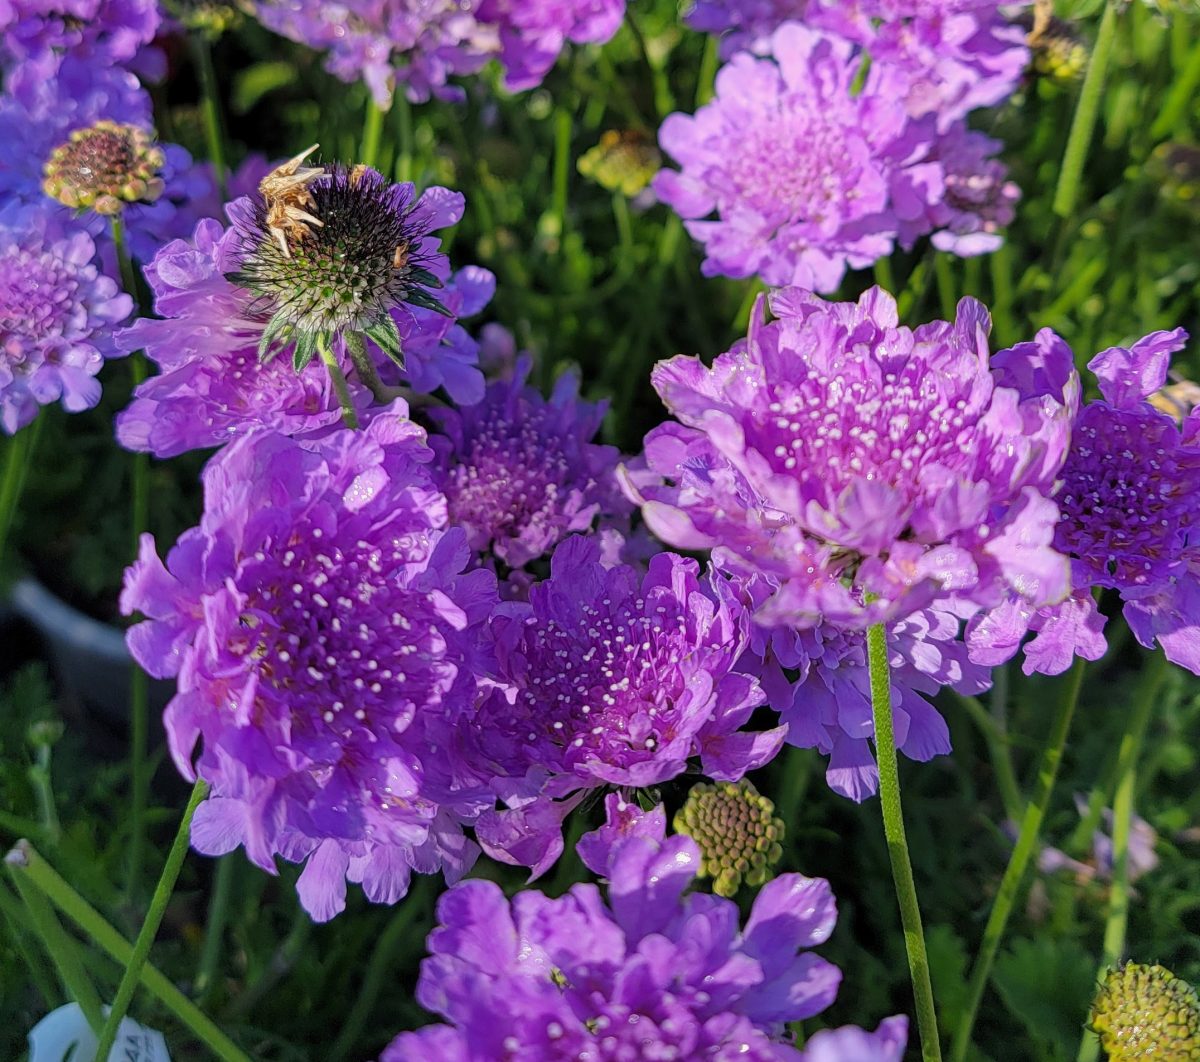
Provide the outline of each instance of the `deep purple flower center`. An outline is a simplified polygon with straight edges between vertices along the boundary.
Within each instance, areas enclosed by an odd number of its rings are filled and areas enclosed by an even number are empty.
[[[514,539],[529,531],[549,530],[556,521],[562,495],[568,491],[573,471],[556,432],[542,430],[547,417],[539,410],[528,410],[526,416],[512,417],[500,409],[491,409],[482,415],[447,478],[446,489],[451,523],[464,525],[492,540]]]
[[[970,407],[966,398],[942,391],[918,358],[881,365],[862,361],[847,372],[824,373],[812,368],[802,379],[772,388],[767,413],[758,415],[748,427],[747,441],[766,457],[775,472],[813,484],[821,497],[831,501],[856,479],[879,480],[905,491],[913,502],[924,496],[919,470],[934,464],[973,476],[980,445],[977,423],[981,410],[979,402]]]
[[[270,553],[259,551],[245,566],[239,581],[248,596],[241,617],[241,635],[229,648],[255,666],[260,678],[259,697],[267,696],[289,717],[294,736],[349,742],[357,738],[372,743],[378,733],[403,730],[410,720],[412,700],[405,693],[437,685],[430,658],[439,656],[430,627],[411,618],[423,609],[424,595],[398,589],[393,582],[400,567],[422,560],[428,547],[418,538],[404,534],[380,535],[373,541],[358,539],[344,528],[329,541],[319,528],[310,528],[310,541],[294,540]]]
[[[52,340],[56,338],[70,339],[84,333],[89,313],[80,300],[78,271],[51,252],[33,252],[15,247],[0,251],[0,276],[6,297],[0,304],[0,350],[13,371],[20,371],[31,349],[44,349],[47,361],[55,361]]]
[[[1163,565],[1176,561],[1187,544],[1185,530],[1195,522],[1200,501],[1196,495],[1194,468],[1191,477],[1179,461],[1177,428],[1164,416],[1118,410],[1099,402],[1087,407],[1076,428],[1071,453],[1063,469],[1063,486],[1056,499],[1063,514],[1056,533],[1056,547],[1091,565],[1096,572],[1112,575],[1121,583],[1143,583],[1155,577]]]
[[[616,604],[608,597],[582,607],[581,623],[565,626],[557,621],[530,619],[521,647],[530,667],[515,705],[506,706],[503,718],[488,723],[506,728],[514,739],[539,749],[559,749],[564,768],[593,761],[622,766],[654,758],[661,745],[674,739],[678,725],[677,704],[685,691],[681,663],[687,653],[687,620],[677,603],[666,597],[649,604],[640,596]]]

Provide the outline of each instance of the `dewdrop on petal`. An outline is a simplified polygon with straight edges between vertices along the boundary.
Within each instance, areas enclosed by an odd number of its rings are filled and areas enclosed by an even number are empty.
[[[1112,1062],[1130,1062],[1143,1059],[1158,1062],[1198,1062],[1200,1058],[1200,1004],[1194,989],[1162,966],[1129,963],[1109,972],[1092,1005],[1090,1023]]]
[[[742,884],[761,885],[770,877],[772,868],[782,856],[781,842],[785,832],[784,822],[775,816],[773,802],[760,794],[748,780],[699,785],[692,787],[683,806],[674,816],[673,827],[677,833],[692,837],[700,849],[702,859],[700,877],[712,877],[714,894],[732,898]]]
[[[153,134],[136,126],[102,119],[87,127],[74,130],[67,141],[55,149],[46,164],[43,188],[46,194],[65,206],[82,210],[90,208],[103,215],[116,215],[126,204],[155,202],[162,194],[166,185],[159,174],[165,162],[165,154],[154,142]]]

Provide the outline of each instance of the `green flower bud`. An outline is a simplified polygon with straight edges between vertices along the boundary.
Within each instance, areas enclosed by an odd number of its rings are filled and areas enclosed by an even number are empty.
[[[1090,1025],[1113,1062],[1127,1062],[1144,1059],[1159,1062],[1200,1062],[1200,1003],[1193,988],[1161,966],[1129,963],[1109,972],[1092,1005]]]
[[[685,803],[672,821],[675,832],[690,836],[701,850],[700,876],[713,878],[713,892],[724,897],[734,896],[741,884],[760,885],[770,877],[771,869],[782,855],[781,841],[785,831],[784,823],[774,816],[774,805],[769,799],[759,794],[749,781],[697,785],[692,788]]]
[[[599,143],[581,156],[576,164],[579,172],[607,190],[632,198],[645,189],[661,166],[661,157],[653,143],[642,134],[634,132],[620,132],[611,130],[604,133]]]

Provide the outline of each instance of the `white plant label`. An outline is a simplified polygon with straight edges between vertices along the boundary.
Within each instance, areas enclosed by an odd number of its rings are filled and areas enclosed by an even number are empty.
[[[70,1003],[53,1011],[41,1020],[28,1034],[29,1062],[92,1062],[98,1046],[98,1038],[88,1024],[78,1003]],[[121,1022],[116,1040],[107,1062],[171,1062],[166,1043],[161,1032],[142,1026],[126,1016]]]

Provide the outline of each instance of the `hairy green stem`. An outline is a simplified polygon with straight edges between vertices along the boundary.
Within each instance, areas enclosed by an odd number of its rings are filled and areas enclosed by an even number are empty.
[[[1160,651],[1152,654],[1146,664],[1138,694],[1119,748],[1117,774],[1118,782],[1113,804],[1112,849],[1112,879],[1098,979],[1102,981],[1106,973],[1119,963],[1125,948],[1129,903],[1129,845],[1138,762],[1145,734],[1158,703],[1158,695],[1170,668],[1165,655]],[[1099,1043],[1094,1034],[1085,1030],[1077,1056],[1077,1062],[1093,1062],[1098,1057]]]
[[[369,95],[361,142],[359,162],[367,167],[375,167],[378,160],[386,111],[378,106],[374,99],[373,95]]]
[[[356,332],[347,332],[344,338],[347,350],[360,381],[367,386],[375,400],[382,404],[387,404],[405,393],[403,389],[391,387],[383,383],[379,376],[375,365],[366,349],[364,340],[361,334]]]
[[[213,891],[209,906],[200,960],[193,988],[202,1005],[208,1001],[214,988],[233,882],[237,869],[236,855],[228,854],[219,858],[216,863]]]
[[[350,395],[345,377],[339,364],[322,335],[317,337],[317,348],[321,358],[328,371],[340,405],[344,424],[349,428],[355,430],[360,429],[360,423]]]
[[[901,916],[923,1059],[927,1062],[941,1059],[940,1043],[921,918],[903,819],[892,709],[890,674],[885,626],[877,622],[867,630],[867,643],[874,731],[879,777],[879,796],[893,879]]]
[[[209,785],[201,778],[197,778],[153,896],[146,917],[135,941],[132,955],[120,982],[117,992],[100,1037],[100,1043],[95,1056],[97,1060],[107,1060],[114,1045],[119,1027],[128,1010],[165,912],[189,846],[191,823],[196,809],[208,793]]]
[[[1096,40],[1072,121],[1052,206],[1055,213],[1065,219],[1072,214],[1078,194],[1080,181],[1093,134],[1105,83],[1106,74],[1116,35],[1118,0],[1108,0],[1100,24]]]
[[[55,915],[44,895],[26,881],[16,866],[11,853],[6,859],[10,876],[25,906],[29,923],[38,935],[45,950],[51,960],[68,995],[78,1003],[90,1027],[98,1033],[104,1022],[101,1000],[84,969],[79,956],[75,941],[70,938]]]
[[[16,877],[18,873],[44,894],[58,910],[77,925],[93,943],[118,963],[127,966],[132,962],[134,947],[54,870],[27,841],[21,840],[9,853],[5,860]],[[190,1000],[155,967],[147,961],[142,965],[139,976],[142,986],[188,1028],[223,1062],[252,1062],[248,1057]]]
[[[131,663],[130,682],[130,757],[131,797],[128,894],[132,897],[138,896],[145,841],[145,811],[148,801],[149,776],[147,770],[149,697],[149,677],[136,663]],[[135,562],[139,552],[141,534],[149,528],[149,455],[143,452],[132,454],[131,477],[131,557]],[[148,309],[142,305],[136,273],[127,247],[122,219],[119,214],[112,218],[111,229],[123,287],[144,316]],[[148,373],[144,352],[136,351],[129,358],[132,383],[135,388],[146,379]]]
[[[201,107],[207,150],[214,168],[222,201],[227,198],[228,165],[224,142],[223,125],[220,107],[220,94],[213,62],[210,38],[202,31],[192,31],[190,42],[201,91]]]
[[[1036,847],[1039,834],[1054,786],[1083,680],[1085,661],[1077,657],[1066,679],[1043,754],[1033,794],[1026,806],[1018,836],[985,925],[982,943],[972,971],[967,1002],[955,1034],[951,1056],[953,1062],[962,1062],[966,1057],[978,1008],[990,977],[993,963],[1025,873]]]

